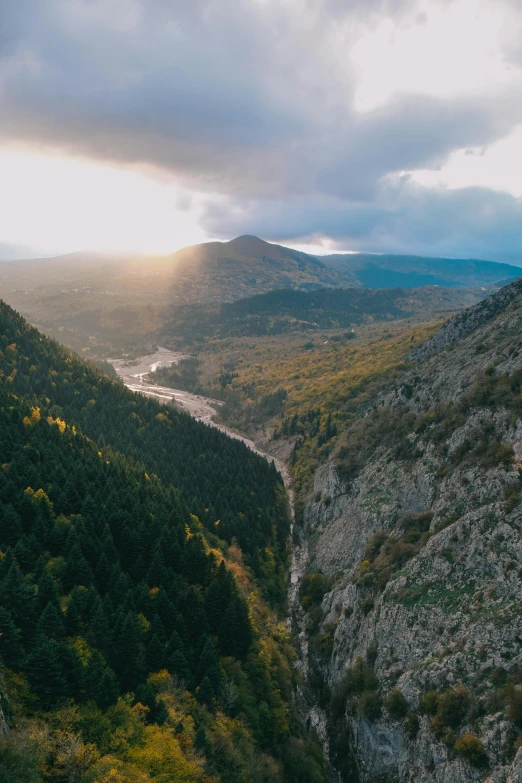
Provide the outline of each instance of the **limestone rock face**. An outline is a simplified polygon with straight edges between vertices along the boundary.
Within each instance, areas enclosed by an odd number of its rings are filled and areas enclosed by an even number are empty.
[[[318,470],[303,518],[309,554],[308,573],[321,572],[329,577],[331,589],[323,596],[320,619],[308,615],[308,677],[325,685],[322,698],[336,781],[350,781],[357,775],[361,783],[463,783],[476,780],[491,783],[522,783],[522,753],[516,742],[522,730],[522,480],[522,402],[519,385],[497,381],[522,369],[522,283],[517,282],[453,320],[412,356],[412,367],[402,384],[374,405],[398,430],[397,438],[360,446],[368,450],[354,477],[343,473],[342,449]],[[407,703],[400,715],[390,713],[383,701],[392,689],[399,689]],[[461,698],[464,705],[454,715],[446,705]],[[365,670],[369,685],[346,673]],[[430,708],[424,694],[435,691]],[[370,420],[372,410],[361,413]],[[412,428],[404,434],[403,423]]]

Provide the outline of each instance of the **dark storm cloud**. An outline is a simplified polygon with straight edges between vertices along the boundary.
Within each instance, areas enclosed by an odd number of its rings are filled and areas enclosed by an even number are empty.
[[[257,234],[274,218],[296,225],[296,230],[277,228],[281,238],[319,233],[371,243],[383,208],[390,242],[405,242],[410,227],[406,213],[390,222],[388,209],[382,205],[382,177],[392,171],[438,166],[454,148],[487,143],[506,133],[522,115],[521,95],[506,95],[484,102],[479,95],[453,102],[420,97],[398,98],[383,108],[364,115],[353,111],[354,77],[349,60],[351,36],[385,12],[397,18],[419,4],[412,0],[143,0],[0,0],[0,139],[44,143],[76,154],[123,163],[153,166],[187,186],[227,197]],[[429,216],[420,215],[417,202],[408,204],[420,232]],[[223,233],[210,206],[205,221],[219,235]],[[338,29],[346,29],[344,46],[335,38]],[[225,212],[220,218],[227,227],[231,219]],[[454,224],[452,211],[443,218]],[[240,234],[247,226],[237,225]]]

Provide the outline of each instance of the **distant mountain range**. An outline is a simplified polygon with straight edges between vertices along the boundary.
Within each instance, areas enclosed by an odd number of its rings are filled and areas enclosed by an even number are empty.
[[[411,256],[348,254],[319,257],[264,241],[254,236],[242,236],[228,242],[211,242],[185,248],[169,255],[155,256],[125,254],[114,256],[84,252],[54,257],[0,263],[0,295],[32,323],[78,350],[95,346],[106,354],[116,348],[139,352],[138,342],[145,336],[155,334],[169,321],[180,307],[203,304],[216,305],[282,289],[309,291],[327,288],[415,288],[433,285],[449,288],[487,287],[522,276],[522,267],[477,260],[442,259]]]
[[[508,264],[472,259],[433,258],[429,257],[402,255],[380,255],[357,253],[355,254],[337,254],[319,257],[322,263],[341,274],[354,277],[363,287],[374,288],[393,288],[397,287],[412,288],[435,285],[453,288],[478,286],[510,281],[522,276],[522,268]]]

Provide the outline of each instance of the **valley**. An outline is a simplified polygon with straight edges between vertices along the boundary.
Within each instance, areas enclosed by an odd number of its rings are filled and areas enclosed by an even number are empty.
[[[118,375],[129,390],[164,403],[171,402],[178,408],[184,411],[196,420],[213,427],[229,437],[241,441],[252,451],[260,456],[264,457],[275,464],[280,474],[287,480],[288,476],[288,471],[284,463],[260,450],[253,441],[215,420],[224,401],[193,394],[190,392],[152,384],[150,376],[162,367],[168,368],[186,357],[182,354],[177,354],[165,349],[159,349],[156,353],[141,358],[129,365],[121,360],[108,360],[114,367]]]
[[[0,0],[0,783],[522,783],[522,117],[522,0],[292,0],[288,1]]]
[[[231,301],[166,305],[150,310],[157,327],[125,333],[113,322],[110,339],[91,339],[86,361],[39,333],[5,304],[1,312],[0,378],[5,452],[13,455],[0,471],[0,576],[17,601],[0,616],[0,653],[9,663],[0,688],[6,737],[0,744],[20,765],[26,756],[12,744],[50,725],[52,741],[89,748],[93,759],[81,782],[104,781],[105,769],[157,777],[146,759],[176,725],[180,736],[161,763],[166,770],[173,757],[185,766],[189,781],[278,781],[282,783],[466,783],[513,783],[522,769],[519,691],[522,657],[519,600],[522,569],[520,506],[520,282],[503,287],[388,289],[339,288],[283,289]],[[128,735],[119,751],[107,751],[114,723],[102,741],[84,726],[90,709],[98,720],[118,721],[125,702],[134,713],[146,708],[140,742]],[[50,627],[24,623],[23,612],[34,612],[41,589],[57,594],[45,611]],[[46,666],[56,667],[56,680],[50,691],[41,690],[37,649],[45,636]],[[96,689],[89,664],[81,677],[83,649],[112,688],[106,701]],[[50,533],[37,524],[24,493],[44,498]],[[95,456],[117,475],[118,498],[97,472]],[[51,748],[37,741],[53,775],[64,776]],[[214,598],[228,579],[234,615]],[[225,629],[230,621],[244,647],[229,646]],[[239,731],[242,739],[230,774],[232,744]],[[105,645],[96,625],[114,625]],[[126,536],[144,563],[134,566]],[[127,626],[114,607],[131,607]],[[167,596],[156,610],[156,589]],[[114,575],[105,565],[116,557]],[[191,611],[200,623],[192,630]],[[84,589],[92,598],[81,604]]]

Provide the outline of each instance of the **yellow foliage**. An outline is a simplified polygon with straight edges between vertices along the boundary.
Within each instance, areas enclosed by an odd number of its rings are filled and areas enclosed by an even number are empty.
[[[49,425],[56,425],[58,428],[61,434],[63,434],[67,426],[65,422],[66,421],[64,421],[58,417],[54,420],[52,416],[48,416],[47,421]]]
[[[72,641],[72,645],[83,668],[87,666],[92,655],[92,651],[89,645],[86,640],[82,637],[77,637]]]
[[[143,634],[144,635],[147,633],[150,627],[150,623],[145,616],[141,613],[140,612],[137,616],[138,623]],[[157,588],[152,588],[157,591],[159,589]]]
[[[148,783],[152,780],[146,772],[135,765],[121,760],[113,756],[108,755],[101,758],[92,769],[88,777],[89,783]]]
[[[185,758],[178,740],[168,728],[151,725],[145,728],[144,743],[139,746],[131,747],[126,754],[128,760],[147,772],[156,783],[202,783],[208,780],[198,762]]]
[[[144,723],[150,710],[150,708],[144,705],[140,702],[137,702],[131,709],[134,716],[139,722]]]
[[[43,769],[45,776],[53,780],[62,778],[71,781],[79,781],[98,759],[99,754],[94,744],[83,742],[81,735],[69,730],[58,729],[50,732],[41,726],[39,730],[36,726],[32,734],[38,743],[43,762]]]
[[[52,507],[53,505],[46,493],[42,488],[39,489],[35,492],[30,486],[25,490],[25,494],[28,495],[31,500],[36,503],[44,502],[48,504]]]
[[[40,408],[38,407],[32,407],[31,412],[31,417],[26,416],[22,419],[25,426],[30,426],[35,423],[39,422],[41,417]]]
[[[123,699],[119,699],[117,703],[108,710],[108,717],[115,728],[112,731],[110,737],[110,752],[116,754],[123,754],[127,751],[128,746],[143,742],[144,734],[144,726],[142,722],[134,711]]]
[[[156,691],[160,693],[163,691],[171,689],[173,685],[173,681],[172,676],[167,669],[163,669],[159,671],[149,675],[147,679],[147,683],[153,687]]]

